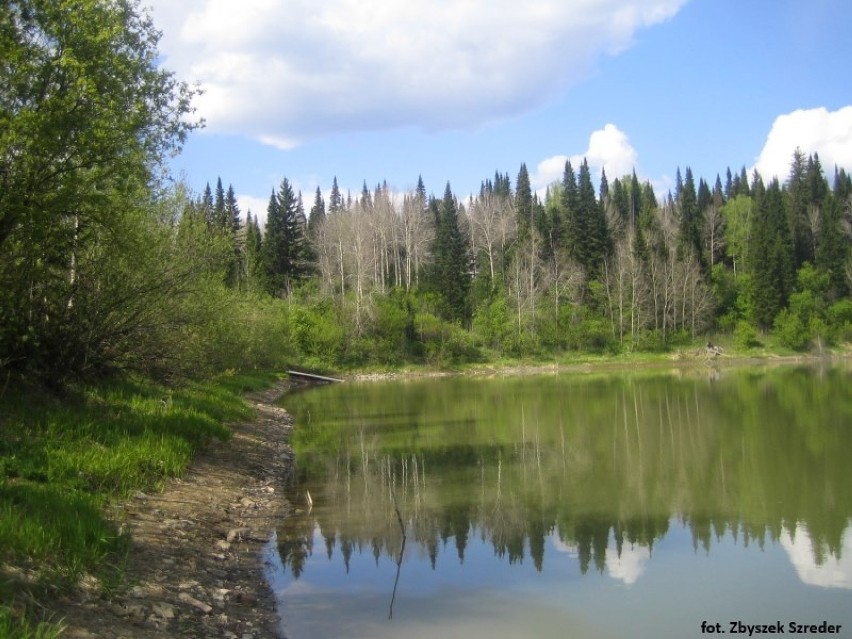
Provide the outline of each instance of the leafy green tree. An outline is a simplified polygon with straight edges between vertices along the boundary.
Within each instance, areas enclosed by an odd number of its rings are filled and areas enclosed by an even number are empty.
[[[725,220],[726,252],[731,261],[734,277],[738,277],[741,272],[748,268],[748,251],[752,228],[752,213],[754,209],[754,203],[751,197],[744,195],[737,195],[724,204],[721,210],[722,215]]]
[[[193,91],[156,66],[158,33],[133,0],[106,2],[95,0],[20,0],[0,3],[0,255],[0,364],[47,371],[56,376],[101,364],[128,346],[126,342],[119,348],[112,331],[103,326],[116,299],[107,299],[107,292],[123,297],[119,284],[131,284],[119,275],[120,259],[130,260],[145,239],[135,231],[146,225],[144,216],[151,199],[149,188],[159,176],[165,158],[179,147],[192,127],[190,101]],[[101,296],[86,294],[100,286]],[[104,337],[99,343],[91,342],[92,335]]]

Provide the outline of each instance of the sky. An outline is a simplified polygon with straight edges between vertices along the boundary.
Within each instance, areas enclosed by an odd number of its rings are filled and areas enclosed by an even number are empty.
[[[385,182],[396,192],[412,191],[421,175],[428,192],[441,196],[447,183],[464,200],[497,171],[509,174],[513,184],[523,162],[537,191],[560,179],[568,158],[576,168],[585,156],[596,178],[603,167],[610,181],[635,170],[640,179],[651,181],[660,196],[673,187],[676,170],[688,168],[711,183],[729,168],[785,178],[794,149],[818,154],[830,180],[836,165],[852,172],[852,84],[847,73],[852,57],[848,0],[420,0],[416,3],[400,0],[143,0],[161,33],[159,62],[179,78],[204,90],[194,103],[206,126],[193,134],[170,168],[196,192],[219,179],[235,188],[241,208],[263,218],[270,193],[286,177],[303,196],[308,210],[318,185],[327,198],[334,177],[345,194]]]

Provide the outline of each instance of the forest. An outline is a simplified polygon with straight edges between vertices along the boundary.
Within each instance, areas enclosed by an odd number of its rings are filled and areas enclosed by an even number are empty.
[[[11,61],[0,70],[0,372],[58,382],[126,370],[165,380],[207,376],[225,370],[275,369],[294,362],[328,369],[413,364],[449,366],[511,358],[547,359],[567,353],[619,353],[672,350],[712,338],[739,348],[823,349],[852,340],[850,237],[852,233],[852,177],[842,168],[823,168],[818,156],[795,151],[784,182],[730,169],[708,179],[678,169],[674,192],[655,193],[650,183],[632,175],[593,175],[587,163],[565,165],[563,178],[541,194],[533,192],[525,163],[513,177],[502,169],[483,180],[478,194],[460,198],[447,183],[437,196],[419,180],[413,192],[401,193],[381,182],[358,193],[341,192],[336,180],[306,203],[285,176],[272,190],[263,226],[251,211],[240,211],[232,184],[226,190],[221,177],[199,195],[168,174],[168,159],[202,122],[191,107],[195,90],[156,65],[158,32],[134,2],[81,2],[81,10],[69,13],[64,3],[15,2],[0,7],[0,58]]]

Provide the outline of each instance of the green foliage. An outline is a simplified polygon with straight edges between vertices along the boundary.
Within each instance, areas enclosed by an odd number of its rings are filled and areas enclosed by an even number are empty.
[[[792,261],[793,257],[793,245],[784,208],[780,186],[777,180],[773,180],[760,202],[757,214],[753,220],[749,253],[752,262],[752,297],[754,320],[762,329],[772,326],[774,319],[785,306],[792,287],[793,273]]]
[[[288,179],[284,177],[277,192],[273,190],[268,207],[266,228],[261,253],[263,279],[267,290],[271,295],[282,296],[289,294],[294,286],[308,275],[313,269],[313,254],[307,238],[307,224],[301,198],[296,196]]]
[[[819,345],[831,341],[832,334],[827,323],[827,303],[830,286],[829,274],[813,267],[806,262],[797,274],[797,292],[790,294],[789,307],[781,312],[775,322],[775,332],[781,344],[795,350],[803,350],[814,340]]]
[[[140,316],[145,316],[152,280],[134,276],[134,268],[144,271],[160,257],[148,237],[149,189],[165,155],[178,148],[193,125],[188,119],[192,91],[156,66],[158,32],[131,0],[106,3],[93,0],[46,2],[26,0],[0,6],[0,59],[9,62],[0,66],[0,246],[4,257],[0,270],[0,362],[12,362],[17,369],[62,375],[102,365],[112,352],[122,353],[126,340],[133,340]]]
[[[499,352],[503,351],[513,327],[508,301],[505,295],[501,293],[494,294],[491,299],[486,301],[476,310],[473,320],[473,333],[479,337],[486,346]]]
[[[734,331],[734,342],[737,347],[742,350],[747,350],[758,347],[762,345],[758,338],[758,334],[756,329],[751,323],[744,319],[740,319],[736,324]]]
[[[838,301],[831,305],[826,311],[828,325],[830,326],[833,333],[833,341],[838,342],[852,342],[852,299],[847,298]]]
[[[72,587],[85,572],[108,584],[118,578],[130,543],[105,516],[104,507],[113,499],[159,487],[167,478],[182,475],[197,449],[212,438],[227,439],[230,433],[224,422],[250,418],[251,412],[240,393],[269,384],[270,376],[243,376],[228,374],[213,382],[169,388],[141,379],[115,379],[97,386],[68,388],[61,398],[41,390],[23,387],[10,388],[0,399],[0,564],[24,565],[35,576],[0,582],[0,633],[6,623],[7,636],[50,636],[47,625],[38,630],[10,613],[20,594],[47,586],[54,597],[57,589]]]
[[[291,345],[294,350],[294,354],[312,363],[324,366],[329,366],[342,360],[345,349],[345,333],[336,316],[334,307],[327,302],[320,302],[309,305],[294,304],[289,314],[289,322],[291,338]]]
[[[465,239],[462,235],[459,225],[457,204],[448,182],[442,201],[431,200],[430,207],[436,217],[437,225],[433,251],[434,253],[431,280],[431,286],[442,301],[439,311],[443,319],[465,323],[469,321],[470,313],[468,297],[470,286],[469,270],[470,260]]]
[[[64,625],[45,622],[30,622],[20,611],[0,605],[0,639],[58,639],[64,631]]]

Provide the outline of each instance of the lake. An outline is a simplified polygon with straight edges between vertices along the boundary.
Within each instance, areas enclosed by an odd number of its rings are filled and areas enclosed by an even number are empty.
[[[296,513],[282,522],[269,552],[269,578],[276,593],[284,632],[289,639],[323,638],[579,637],[698,637],[761,625],[789,636],[852,636],[852,369],[847,365],[648,371],[480,378],[460,377],[329,385],[289,394],[281,402],[295,417],[296,469],[287,491]],[[792,624],[815,624],[800,635]]]

